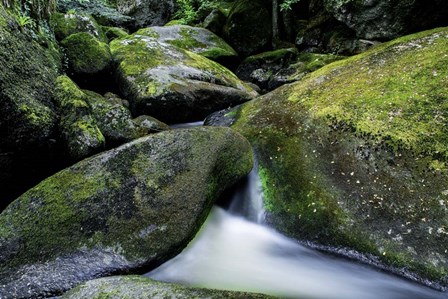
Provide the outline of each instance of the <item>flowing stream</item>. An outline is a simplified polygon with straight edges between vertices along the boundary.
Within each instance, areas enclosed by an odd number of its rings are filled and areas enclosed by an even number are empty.
[[[350,298],[357,299],[382,298],[399,299],[448,298],[448,294],[439,292],[369,266],[338,257],[328,255],[301,245],[294,241],[263,225],[263,201],[260,181],[255,171],[251,171],[246,185],[235,193],[228,210],[215,206],[201,230],[185,250],[179,255],[146,275],[160,281],[175,282],[193,286],[221,289],[257,292],[288,298]]]

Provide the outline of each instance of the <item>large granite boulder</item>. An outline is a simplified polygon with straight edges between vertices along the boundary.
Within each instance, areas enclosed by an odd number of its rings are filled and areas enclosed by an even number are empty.
[[[387,40],[406,34],[439,26],[444,26],[448,25],[448,3],[443,0],[419,0],[409,1],[391,0],[387,1],[383,0],[366,0],[362,1],[354,0],[324,0],[325,8],[332,13],[334,17],[356,31],[358,37],[366,39]]]
[[[129,298],[138,299],[161,298],[197,298],[224,299],[231,298],[254,299],[262,299],[273,298],[270,296],[245,292],[239,292],[189,287],[176,284],[160,282],[141,276],[116,276],[114,277],[102,278],[86,282],[73,290],[63,295],[61,299],[99,299],[105,296],[113,296],[113,298]]]
[[[392,267],[400,274],[413,272],[437,284],[448,286],[448,258],[446,246],[448,239],[448,128],[447,124],[448,110],[448,54],[448,27],[404,37],[378,46],[362,54],[330,64],[310,74],[297,83],[286,85],[233,111],[229,111],[221,117],[233,118],[233,128],[244,134],[252,143],[259,159],[259,171],[265,194],[265,206],[268,212],[268,221],[278,229],[290,236],[327,245],[358,250]]]
[[[206,58],[194,53],[160,41],[155,37],[139,34],[138,32],[125,38],[113,40],[110,45],[114,59],[119,63],[116,76],[121,92],[130,103],[131,109],[134,115],[149,115],[166,122],[172,123],[201,120],[207,115],[214,111],[244,102],[255,97],[257,93],[237,78],[232,72],[220,65]]]
[[[184,25],[172,25],[172,26],[144,28],[138,31],[137,34],[156,38],[160,42],[167,43],[188,51],[195,53],[217,62],[236,61],[238,58],[238,54],[225,41],[215,34],[208,30],[203,28]]]
[[[48,178],[11,203],[0,215],[0,298],[25,298],[57,295],[72,288],[78,284],[99,277],[122,273],[144,273],[179,253],[194,236],[206,218],[214,201],[222,191],[247,174],[252,168],[253,160],[251,147],[245,138],[228,128],[202,128],[167,131],[142,138],[112,150],[82,161]]]

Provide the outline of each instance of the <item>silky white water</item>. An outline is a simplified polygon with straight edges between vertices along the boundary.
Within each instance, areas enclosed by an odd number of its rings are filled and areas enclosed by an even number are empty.
[[[448,298],[448,295],[377,270],[371,267],[321,253],[303,246],[269,228],[256,223],[263,219],[261,187],[256,172],[251,172],[246,189],[237,192],[228,211],[218,207],[214,207],[202,229],[186,249],[179,255],[146,275],[157,280],[211,288],[259,292],[289,298],[347,298],[360,299],[379,298],[383,299],[416,298]]]

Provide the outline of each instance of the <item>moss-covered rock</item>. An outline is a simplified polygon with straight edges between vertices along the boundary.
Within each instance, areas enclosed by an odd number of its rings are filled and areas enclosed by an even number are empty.
[[[139,139],[112,150],[82,161],[48,178],[24,194],[7,207],[0,215],[0,298],[20,298],[56,295],[88,280],[117,273],[139,273],[146,272],[180,252],[194,236],[204,221],[214,201],[222,191],[247,174],[252,169],[253,159],[251,146],[244,137],[228,128],[200,128],[167,131]]]
[[[327,64],[344,58],[345,57],[329,54],[298,53],[295,48],[290,48],[286,49],[282,49],[266,52],[248,57],[240,64],[236,71],[236,75],[242,80],[254,83],[263,90],[268,91],[275,89],[284,84],[293,82],[299,80],[307,74]]]
[[[112,56],[108,44],[102,42],[89,33],[85,32],[81,32],[70,35],[60,43],[65,48],[70,70],[75,76],[84,76],[82,75],[96,76],[107,73],[110,69],[112,61]]]
[[[448,223],[448,129],[446,121],[448,109],[448,54],[448,27],[405,37],[380,45],[365,53],[330,64],[310,74],[297,83],[284,86],[258,99],[245,104],[237,111],[225,115],[236,119],[233,128],[243,133],[252,143],[259,157],[259,171],[264,189],[269,221],[277,228],[291,236],[333,246],[342,246],[372,254],[401,273],[411,271],[448,287],[448,256],[446,251]]]
[[[226,22],[226,17],[222,11],[218,9],[214,9],[205,19],[203,23],[202,22],[202,27],[209,30],[214,33],[221,37],[222,33],[222,32]]]
[[[155,37],[145,36],[136,33],[128,37],[114,40],[110,45],[113,56],[119,63],[116,75],[121,92],[130,103],[133,115],[150,115],[166,122],[182,122],[202,119],[211,112],[244,102],[256,96],[256,92],[239,80],[232,72],[220,65],[202,56],[159,41]]]
[[[117,9],[115,5],[112,5],[113,1],[90,0],[86,1],[68,0],[58,0],[57,5],[58,11],[61,12],[66,13],[70,11],[74,11],[85,14],[93,16],[98,23],[105,26],[109,26],[127,28],[134,28],[134,18],[121,14]]]
[[[46,154],[53,154],[54,138],[58,120],[56,110],[53,104],[54,88],[54,82],[57,76],[60,62],[55,59],[50,48],[46,48],[38,43],[19,27],[14,17],[10,15],[0,5],[0,157],[0,183],[2,187],[0,203],[0,210],[11,200],[42,179],[48,171],[41,168],[40,161],[49,161]]]
[[[123,29],[118,27],[111,27],[103,26],[103,30],[107,39],[109,42],[116,38],[121,38],[127,36],[129,33]]]
[[[143,130],[134,123],[130,111],[118,101],[108,101],[102,96],[96,93],[85,90],[83,91],[87,96],[86,101],[90,106],[97,125],[99,129],[105,138],[107,148],[109,148],[147,135],[147,130]]]
[[[439,26],[448,26],[448,21],[446,17],[448,14],[448,3],[443,0],[425,0],[403,1],[398,0],[384,1],[332,0],[324,0],[325,8],[335,16],[340,21],[356,31],[359,38],[386,40],[392,39],[404,34],[410,33]]]
[[[80,90],[76,84],[71,79],[66,76],[59,76],[56,81],[56,95],[55,100],[60,111],[60,117],[59,130],[69,156],[76,161],[89,156],[105,147],[105,138],[98,127],[97,122],[88,103],[88,98],[86,94]]]
[[[176,0],[146,0],[142,1],[138,0],[117,0],[116,3],[117,3],[118,11],[135,19],[135,24],[136,28],[140,28],[148,26],[159,26],[163,25],[169,21],[174,14],[177,6]]]
[[[157,27],[152,27],[139,30],[136,34],[157,38],[158,42],[167,43],[185,50],[191,51],[214,61],[223,62],[228,62],[238,59],[238,55],[223,39],[206,29],[197,27],[193,27],[185,25],[171,25],[173,26]]]
[[[265,50],[271,46],[272,30],[271,17],[268,9],[263,0],[236,0],[230,11],[224,30],[224,35],[226,40],[241,56],[246,57],[252,54]]]
[[[138,299],[161,298],[211,298],[228,299],[226,298],[262,299],[273,298],[270,296],[252,293],[217,290],[199,288],[187,287],[171,283],[164,283],[140,276],[116,276],[114,277],[102,278],[90,281],[63,295],[61,299],[101,299],[110,298],[121,299],[129,298]]]
[[[152,117],[145,115],[143,115],[138,117],[133,120],[136,126],[138,127],[147,134],[154,133],[162,131],[169,130],[170,128],[168,125]]]
[[[92,16],[82,13],[70,12],[64,13],[55,13],[51,15],[50,23],[54,31],[55,35],[58,40],[62,40],[73,34],[81,32],[86,32],[101,40],[105,41],[106,39],[103,33],[101,28]]]

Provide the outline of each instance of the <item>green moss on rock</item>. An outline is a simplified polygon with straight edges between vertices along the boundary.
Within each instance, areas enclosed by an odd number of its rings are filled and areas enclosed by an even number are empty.
[[[89,33],[83,32],[70,35],[61,42],[61,44],[65,49],[71,71],[76,75],[92,75],[104,73],[109,70],[112,60],[112,58],[109,47],[106,43],[100,41]]]
[[[117,101],[113,102],[105,99],[105,98],[98,94],[90,91],[85,90],[83,91],[87,96],[86,101],[90,106],[98,127],[105,138],[107,147],[109,147],[128,142],[139,137],[146,135],[146,131],[141,129],[135,125],[129,110]]]
[[[412,272],[447,286],[448,262],[446,251],[448,216],[446,207],[448,202],[447,142],[448,132],[446,124],[448,59],[446,52],[448,44],[448,29],[442,28],[405,37],[380,45],[365,53],[330,64],[312,73],[293,85],[284,86],[265,96],[242,106],[236,114],[236,122],[232,127],[243,133],[253,144],[260,160],[260,172],[266,196],[266,207],[270,213],[268,219],[276,227],[291,236],[334,246],[344,246],[375,255],[386,264]]]
[[[0,148],[10,151],[23,150],[32,147],[45,145],[54,133],[57,118],[52,101],[54,92],[54,81],[57,76],[58,64],[51,56],[47,50],[23,33],[18,28],[7,24],[15,24],[15,20],[0,6],[0,34],[1,38],[0,49]]]
[[[214,201],[222,191],[247,174],[252,169],[253,159],[250,144],[239,134],[228,128],[201,128],[168,131],[142,138],[112,150],[82,161],[50,177],[21,196],[0,214],[0,286],[0,297],[22,297],[31,292],[36,296],[57,294],[87,280],[116,273],[138,273],[149,270],[177,254],[187,245],[205,220]]]
[[[207,29],[182,25],[170,25],[172,26],[158,27],[154,27],[141,29],[135,34],[148,35],[146,36],[156,37],[158,41],[170,44],[185,50],[193,52],[215,61],[220,61],[226,59],[236,59],[238,55],[225,41]]]
[[[218,290],[181,286],[177,284],[160,282],[141,276],[114,276],[116,277],[103,278],[90,281],[63,295],[61,299],[82,299],[125,298],[141,299],[154,298],[220,298],[218,299],[233,298],[256,299],[273,298],[270,296],[253,293]]]
[[[93,17],[87,14],[81,13],[73,13],[56,13],[52,14],[51,18],[50,23],[54,31],[55,35],[58,40],[62,40],[73,34],[81,32],[86,32],[91,34],[95,37],[101,40],[106,40],[101,28],[93,18]]]
[[[59,125],[62,138],[69,155],[73,160],[79,160],[91,155],[104,147],[105,143],[105,139],[98,126],[95,118],[87,101],[87,97],[69,77],[65,76],[59,76],[56,81],[56,95],[55,99],[60,111],[60,121]]]
[[[119,64],[116,74],[121,91],[130,102],[133,115],[150,115],[166,122],[182,122],[202,119],[213,111],[244,102],[254,97],[258,94],[237,78],[231,71],[220,65],[199,55],[159,41],[156,33],[152,36],[136,33],[128,37],[112,41],[110,45],[114,58]],[[172,113],[175,109],[176,113]]]

